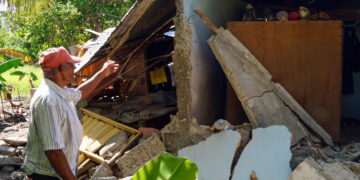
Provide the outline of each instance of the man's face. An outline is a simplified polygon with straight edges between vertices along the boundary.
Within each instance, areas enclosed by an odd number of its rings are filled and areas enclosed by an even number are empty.
[[[60,72],[62,76],[64,83],[66,83],[66,85],[70,85],[69,84],[74,82],[75,80],[74,75],[75,65],[71,63],[65,63],[63,64],[62,64],[60,68]]]

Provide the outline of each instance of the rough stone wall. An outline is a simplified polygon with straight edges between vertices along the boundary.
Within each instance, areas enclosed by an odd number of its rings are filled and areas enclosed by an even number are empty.
[[[191,108],[191,100],[192,102],[190,88],[191,88],[190,81],[192,68],[191,63],[191,44],[192,34],[191,30],[184,13],[183,4],[183,0],[176,0],[176,6],[177,10],[176,17],[174,20],[176,30],[174,52],[173,58],[174,68],[174,74],[176,86],[178,114],[177,115],[179,119],[185,119],[190,120],[192,119]]]

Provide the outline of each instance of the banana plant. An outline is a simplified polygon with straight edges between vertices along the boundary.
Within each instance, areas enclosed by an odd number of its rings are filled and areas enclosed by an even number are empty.
[[[4,82],[6,82],[6,78],[5,80],[1,75],[3,73],[13,68],[17,68],[21,63],[21,59],[19,58],[15,59],[12,59],[4,62],[0,64],[0,92],[1,92],[3,92],[6,96],[6,97],[9,101],[12,107],[16,107],[15,106],[12,101],[11,92],[13,88],[11,87],[13,86],[9,86]],[[0,94],[1,101],[2,103],[2,108],[4,112],[4,106],[2,101],[2,97],[1,93]]]
[[[5,82],[6,82],[6,78],[5,80],[1,75],[3,73],[11,69],[12,68],[16,68],[20,65],[21,61],[21,59],[19,58],[15,59],[12,59],[4,62],[0,64],[0,81]]]
[[[198,169],[197,165],[186,158],[181,157],[177,157],[165,152],[156,158],[149,162],[136,172],[132,179],[133,180],[144,180],[142,179],[151,180],[184,180],[182,179],[191,180],[197,180]]]
[[[32,82],[37,80],[38,79],[36,75],[34,74],[36,73],[30,72],[30,73],[22,71],[13,71],[15,72],[11,72],[10,75],[19,76],[19,81],[23,79],[26,75],[27,76],[29,77],[29,81],[31,88],[34,88],[34,86]]]

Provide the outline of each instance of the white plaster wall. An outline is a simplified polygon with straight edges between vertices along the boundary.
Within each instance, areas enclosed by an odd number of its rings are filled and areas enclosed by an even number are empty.
[[[184,0],[184,10],[192,31],[192,47],[191,56],[192,72],[191,83],[192,105],[192,114],[197,119],[199,124],[212,124],[216,119],[220,118],[224,115],[226,78],[220,66],[214,56],[209,46],[206,41],[209,39],[212,33],[209,29],[193,11],[194,8],[198,8],[203,11],[216,26],[221,26],[225,27],[227,21],[241,20],[241,9],[245,6],[243,2],[236,0]]]

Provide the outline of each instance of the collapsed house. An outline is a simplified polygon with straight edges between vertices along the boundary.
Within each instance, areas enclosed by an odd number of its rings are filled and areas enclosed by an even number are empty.
[[[246,131],[248,138],[252,128],[264,128],[274,125],[285,125],[290,133],[282,138],[292,139],[285,147],[295,146],[304,139],[310,142],[318,138],[325,144],[334,146],[333,141],[340,142],[340,132],[342,25],[342,21],[295,21],[291,22],[275,21],[241,22],[239,9],[244,9],[247,3],[229,0],[204,2],[180,0],[138,0],[121,21],[117,27],[106,30],[93,42],[89,42],[79,53],[84,59],[76,68],[78,84],[89,78],[110,58],[120,64],[119,72],[105,79],[87,99],[78,106],[87,108],[83,113],[84,135],[89,139],[95,135],[103,138],[99,144],[89,141],[81,150],[80,175],[95,166],[101,164],[93,174],[93,177],[112,176],[110,168],[117,163],[117,177],[131,176],[148,161],[166,151],[181,155],[188,156],[186,148],[199,142],[213,136],[209,126],[221,118],[228,120],[235,127],[244,123],[251,123],[251,128]],[[219,46],[215,37],[211,38],[212,32],[192,10],[199,7],[218,27],[227,25],[227,29],[243,44],[232,43],[232,39]],[[249,150],[236,150],[240,140],[245,138],[244,132],[240,132],[241,138],[236,135],[228,135],[235,140],[229,150],[227,165],[225,176],[232,174],[237,179],[242,174],[236,171],[243,162],[236,163],[241,153],[246,154]],[[161,139],[154,134],[136,146],[141,134],[136,130],[142,127],[153,128],[161,131]],[[125,132],[125,139],[123,134],[118,136],[126,145],[109,153],[103,149],[119,132]],[[110,129],[105,125],[113,121],[126,125],[111,124],[119,128]],[[285,176],[289,175],[289,168],[285,167]],[[262,178],[261,166],[259,170],[255,170]],[[243,149],[249,140],[243,140]],[[226,53],[220,51],[230,47]],[[244,61],[230,61],[237,58]],[[221,140],[227,139],[219,135]],[[100,114],[105,118],[93,114]],[[102,162],[108,162],[109,166]]]

